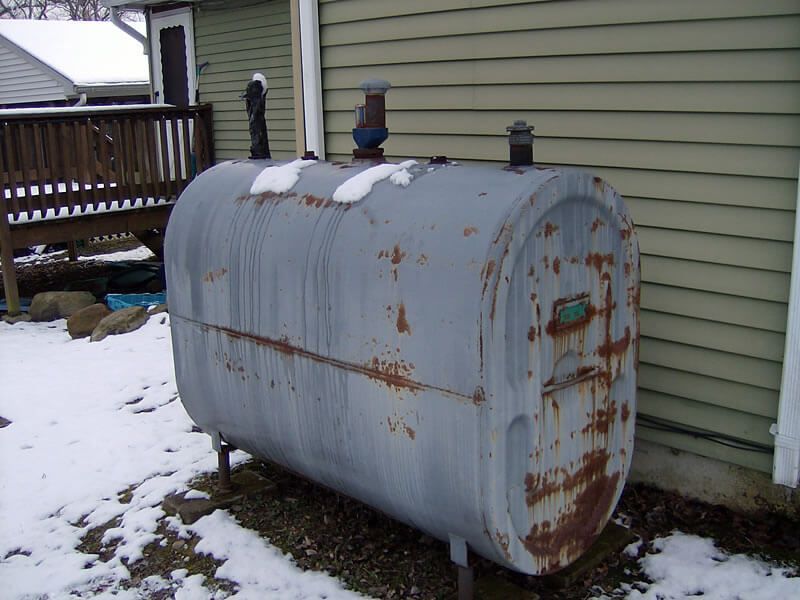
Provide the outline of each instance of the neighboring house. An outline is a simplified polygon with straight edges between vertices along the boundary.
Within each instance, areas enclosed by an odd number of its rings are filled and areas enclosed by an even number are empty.
[[[443,155],[462,161],[504,161],[507,154],[505,127],[521,117],[536,126],[536,162],[579,167],[604,177],[623,194],[635,218],[642,252],[642,328],[638,433],[633,477],[711,500],[752,508],[763,501],[800,507],[800,498],[770,480],[797,487],[800,438],[800,274],[791,282],[793,261],[800,270],[800,253],[794,248],[800,142],[800,4],[795,0],[679,0],[671,2],[610,0],[578,1],[422,0],[274,0],[266,3],[203,1],[177,6],[162,2],[107,0],[108,5],[146,8],[155,60],[168,42],[164,27],[183,26],[188,86],[197,86],[199,100],[214,103],[217,158],[246,158],[249,143],[244,105],[237,97],[254,71],[263,71],[271,82],[268,104],[270,136],[277,158],[293,157],[307,148],[330,160],[350,159],[353,104],[363,101],[357,83],[370,76],[388,79],[393,86],[386,99],[391,138],[383,145],[391,158]],[[780,450],[769,429],[777,421]]]
[[[143,46],[110,22],[90,22],[0,19],[0,108],[13,108],[73,105],[80,102],[90,105],[140,103],[149,102],[150,90],[148,71],[148,60],[143,51]]]

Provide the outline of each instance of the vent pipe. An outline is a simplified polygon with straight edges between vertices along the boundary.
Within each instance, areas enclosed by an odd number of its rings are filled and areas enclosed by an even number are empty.
[[[505,127],[509,134],[509,162],[511,166],[531,166],[534,164],[533,159],[533,145],[534,141],[533,130],[534,126],[528,126],[525,120],[515,120],[512,126]]]
[[[379,147],[388,137],[389,133],[386,126],[385,103],[385,95],[392,85],[388,81],[380,79],[369,79],[361,82],[360,87],[365,92],[365,104],[358,104],[355,108],[355,127],[352,131],[354,140],[358,147],[352,151],[355,159],[383,160],[384,149]]]
[[[245,106],[248,117],[249,131],[251,142],[249,159],[271,159],[266,121],[266,98],[268,86],[265,76],[261,73],[254,73],[244,92],[240,97],[245,100]]]

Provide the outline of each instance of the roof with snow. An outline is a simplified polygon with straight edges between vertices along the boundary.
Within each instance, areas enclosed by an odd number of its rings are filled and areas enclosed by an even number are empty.
[[[41,20],[0,20],[0,50],[17,56],[15,71],[7,74],[23,81],[45,74],[59,82],[65,89],[67,97],[96,88],[136,86],[135,94],[146,93],[149,82],[148,62],[141,44],[110,22],[55,21]],[[134,23],[134,27],[144,32],[144,23]]]

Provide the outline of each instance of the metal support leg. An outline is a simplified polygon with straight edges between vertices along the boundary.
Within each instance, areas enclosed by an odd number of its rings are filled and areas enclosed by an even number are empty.
[[[223,494],[233,491],[233,486],[231,480],[231,476],[229,455],[231,447],[226,444],[222,444],[218,453],[218,491]]]
[[[474,592],[474,577],[473,568],[469,566],[469,551],[466,541],[462,538],[450,533],[449,538],[451,560],[458,566],[458,600],[473,600]]]
[[[458,566],[458,600],[473,600],[474,594],[474,573],[472,567],[466,567]]]

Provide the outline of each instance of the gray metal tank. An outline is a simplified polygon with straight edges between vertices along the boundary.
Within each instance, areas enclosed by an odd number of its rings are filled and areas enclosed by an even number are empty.
[[[620,196],[603,180],[578,171],[484,166],[418,165],[409,169],[414,178],[406,188],[383,180],[361,201],[344,205],[331,200],[336,187],[371,165],[319,163],[304,169],[290,192],[250,195],[251,184],[270,161],[239,161],[222,164],[200,175],[182,195],[171,216],[166,242],[166,267],[177,383],[186,410],[204,431],[370,505],[441,540],[464,540],[471,550],[506,567],[528,574],[545,574],[566,566],[586,550],[608,521],[628,473],[633,446],[639,339],[639,251],[632,223]]]

